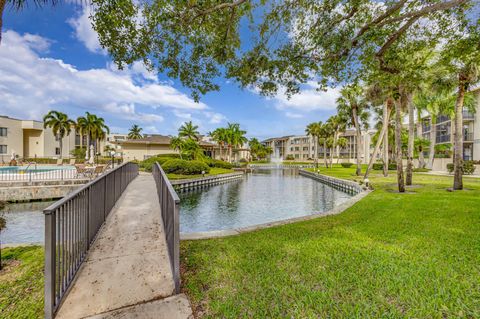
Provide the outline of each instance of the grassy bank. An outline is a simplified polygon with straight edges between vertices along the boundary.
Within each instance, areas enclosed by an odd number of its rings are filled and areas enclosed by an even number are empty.
[[[369,177],[376,190],[342,214],[220,239],[182,242],[183,285],[200,317],[213,318],[398,318],[480,318],[480,179],[465,178],[466,191],[447,193],[446,188],[451,187],[452,178],[415,173],[414,184],[406,195],[396,193],[395,175],[383,178],[378,170]],[[322,173],[349,179],[358,179],[354,175],[355,167],[345,168],[337,166],[331,169],[321,169]]]
[[[2,249],[2,262],[5,268],[0,271],[0,318],[43,318],[43,310],[44,302],[43,293],[44,277],[43,273],[44,261],[43,248],[39,246],[27,246],[23,247],[7,248]]]
[[[218,175],[223,174],[232,173],[235,171],[232,169],[227,169],[223,168],[211,167],[209,173],[205,174],[205,177],[210,176]],[[203,175],[199,174],[195,175],[191,175],[171,174],[167,174],[167,177],[171,180],[185,179],[189,179],[203,177]]]

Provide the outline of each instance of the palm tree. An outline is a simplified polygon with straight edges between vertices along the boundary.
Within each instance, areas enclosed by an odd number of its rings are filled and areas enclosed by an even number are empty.
[[[72,128],[75,127],[75,123],[73,120],[69,119],[67,115],[61,112],[57,111],[51,111],[44,116],[43,120],[44,124],[44,128],[48,127],[52,129],[53,134],[58,138],[59,142],[60,154],[60,158],[64,157],[63,156],[63,138],[71,133]]]
[[[333,130],[332,126],[327,123],[323,124],[319,122],[320,129],[319,130],[319,138],[321,138],[323,145],[323,154],[325,167],[328,168],[327,155],[327,140],[333,136]]]
[[[336,115],[330,117],[327,121],[328,125],[329,124],[333,131],[333,141],[332,147],[336,147],[336,155],[338,159],[339,153],[339,149],[337,145],[337,141],[340,133],[345,131],[346,127],[346,123],[340,116]],[[334,155],[333,149],[330,153],[330,163],[334,162],[333,161],[333,153]]]
[[[320,122],[315,122],[308,124],[305,130],[306,134],[313,137],[314,145],[314,158],[315,164],[318,168],[318,140],[322,123]]]
[[[344,121],[355,128],[356,134],[356,141],[357,145],[356,150],[356,157],[357,165],[356,174],[358,177],[361,173],[361,163],[360,159],[361,155],[360,153],[361,147],[361,133],[362,125],[368,128],[368,104],[364,98],[362,88],[357,84],[350,84],[341,89],[340,96],[337,100],[337,110],[340,117]]]
[[[240,124],[236,123],[228,123],[227,126],[226,130],[226,134],[229,151],[229,161],[233,163],[233,148],[237,148],[240,147],[248,141],[249,140],[245,137],[246,131],[240,129]]]
[[[198,127],[197,125],[193,125],[192,121],[190,121],[185,123],[179,128],[179,132],[178,136],[184,138],[189,138],[193,139],[197,141],[199,140],[199,136]]]
[[[79,133],[83,134],[87,136],[86,155],[86,159],[88,159],[90,146],[92,145],[93,140],[95,145],[95,150],[98,151],[99,144],[98,141],[104,139],[106,135],[110,132],[108,127],[105,123],[104,119],[88,112],[86,112],[85,116],[77,118],[77,122],[76,125],[77,129],[80,128]]]
[[[347,139],[343,137],[339,137],[336,143],[337,148],[342,149],[346,148],[348,144],[348,140]],[[338,154],[337,159],[337,165],[339,162],[340,156]]]
[[[227,132],[225,128],[218,128],[208,134],[208,135],[212,137],[213,140],[219,145],[220,151],[220,158],[224,159],[223,154],[223,148],[227,143]]]
[[[136,124],[133,124],[129,131],[128,135],[128,139],[134,139],[132,140],[140,139],[143,137],[141,133],[141,132],[143,129]]]
[[[172,137],[170,143],[171,148],[176,151],[178,151],[180,155],[180,159],[182,159],[182,153],[183,149],[184,141],[182,138],[178,137]]]

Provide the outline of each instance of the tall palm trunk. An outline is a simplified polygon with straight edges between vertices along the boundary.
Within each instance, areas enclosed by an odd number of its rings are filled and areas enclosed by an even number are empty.
[[[63,136],[59,134],[58,137],[59,137],[59,141],[60,157],[62,160],[63,156]]]
[[[455,120],[454,143],[454,179],[453,190],[462,190],[463,188],[463,126],[463,109],[465,90],[465,81],[461,75],[459,75],[459,80],[458,91],[455,109]]]
[[[319,142],[318,140],[318,136],[314,136],[314,141],[315,145],[314,150],[315,151],[314,158],[316,167],[318,168],[318,146]]]
[[[415,136],[414,135],[415,131],[414,116],[414,108],[412,100],[412,93],[408,91],[405,95],[408,111],[409,120],[408,125],[408,134],[407,157],[406,181],[406,185],[412,185],[413,173],[413,167],[414,145],[414,140]]]
[[[423,130],[421,118],[421,110],[419,109],[417,109],[417,121],[416,128],[417,136],[419,139],[423,139]],[[419,168],[424,168],[425,166],[425,160],[423,152],[423,148],[418,150],[419,164]]]
[[[398,188],[399,192],[405,192],[405,185],[403,169],[402,157],[402,140],[401,142],[402,123],[401,108],[400,101],[396,100],[395,103],[395,114],[396,112],[395,121],[395,142],[396,156],[397,172],[397,176]],[[404,101],[404,96],[401,96],[402,105]]]
[[[325,167],[328,168],[329,166],[327,160],[327,151],[326,142],[326,138],[323,138],[323,147],[324,159]]]
[[[3,15],[6,4],[6,0],[0,0],[0,42],[1,44],[2,37],[3,19]]]
[[[359,123],[358,118],[357,110],[354,106],[354,108],[352,108],[352,115],[355,128],[356,132],[356,160],[357,164],[356,173],[357,176],[360,176],[361,172],[360,152],[361,148],[361,132]]]
[[[334,149],[336,149],[337,157],[338,159],[338,148],[336,144],[337,144],[338,136],[338,131],[335,131],[334,134],[333,144],[330,151],[330,165],[333,166],[333,163]]]
[[[377,156],[383,141],[385,138],[386,133],[388,130],[388,122],[390,114],[390,111],[387,106],[387,102],[384,103],[383,114],[383,124],[382,129],[378,138],[374,151],[370,160],[364,176],[365,179],[368,178],[369,173]],[[387,123],[387,125],[384,124]],[[388,166],[387,169],[388,171]]]
[[[429,169],[433,169],[435,151],[436,141],[436,128],[437,130],[436,123],[436,117],[433,113],[430,116],[430,138],[429,155],[427,167]]]
[[[389,156],[389,126],[390,122],[389,121],[389,117],[385,116],[388,112],[389,108],[391,111],[392,107],[392,99],[389,97],[383,107],[383,126],[387,128],[386,129],[383,141],[383,174],[385,177],[388,176]]]
[[[90,145],[91,141],[90,140],[90,135],[91,134],[87,133],[87,139],[86,152],[85,159],[87,160],[89,159]]]

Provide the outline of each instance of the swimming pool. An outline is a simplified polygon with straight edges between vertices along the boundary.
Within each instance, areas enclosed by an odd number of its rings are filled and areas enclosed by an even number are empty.
[[[62,170],[75,169],[75,167],[73,166],[58,166],[36,165],[32,165],[30,166],[8,166],[0,167],[0,173],[18,173],[20,174],[28,172],[46,172],[58,170]]]
[[[260,224],[326,212],[348,200],[353,196],[312,179],[299,175],[298,169],[273,169],[269,170],[257,169],[252,173],[247,174],[244,179],[213,186],[179,193],[180,201],[180,232],[188,233],[232,229]]]

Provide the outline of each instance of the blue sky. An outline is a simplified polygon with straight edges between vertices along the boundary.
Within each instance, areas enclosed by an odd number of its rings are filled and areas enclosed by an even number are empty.
[[[324,120],[335,113],[335,100],[338,90],[326,92],[316,92],[314,83],[307,85],[302,93],[288,100],[281,94],[274,98],[267,99],[258,95],[252,90],[242,90],[229,81],[220,80],[221,91],[208,93],[196,104],[190,97],[190,92],[173,80],[148,72],[141,63],[136,63],[127,70],[119,71],[99,45],[96,33],[91,29],[87,8],[64,3],[55,7],[39,9],[32,5],[21,13],[7,9],[4,15],[3,39],[0,48],[0,114],[25,119],[39,119],[51,109],[60,110],[75,118],[89,111],[105,118],[112,131],[118,133],[125,133],[132,124],[137,124],[144,128],[144,133],[175,134],[182,122],[191,120],[200,127],[200,131],[204,133],[229,122],[238,122],[248,133],[249,137],[265,138],[280,135],[303,134],[305,125],[313,121]]]

